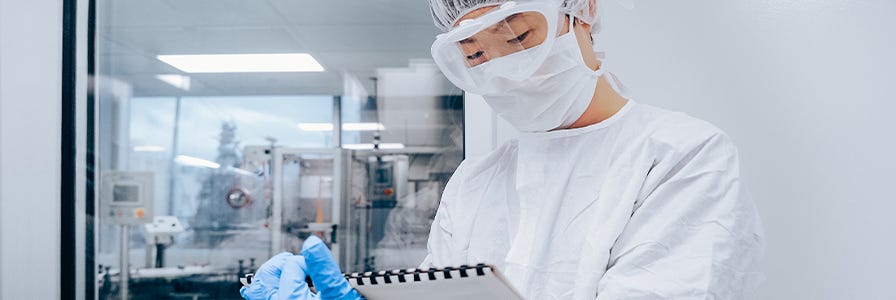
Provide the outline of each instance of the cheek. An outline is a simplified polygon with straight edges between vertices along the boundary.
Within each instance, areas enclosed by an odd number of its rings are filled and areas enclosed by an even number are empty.
[[[539,45],[543,43],[546,39],[547,35],[546,34],[547,28],[543,27],[532,30],[531,39],[528,43],[533,46]]]
[[[478,51],[480,51],[481,47],[476,43],[467,43],[463,44],[459,44],[459,47],[464,55],[470,55],[477,52]]]

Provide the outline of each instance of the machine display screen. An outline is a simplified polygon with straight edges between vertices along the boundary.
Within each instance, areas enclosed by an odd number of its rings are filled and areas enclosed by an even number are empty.
[[[113,202],[118,203],[124,203],[122,202],[130,203],[134,203],[139,202],[139,185],[115,185],[113,188]]]
[[[392,182],[392,169],[390,168],[384,167],[380,167],[375,170],[375,183],[380,184],[387,184]]]

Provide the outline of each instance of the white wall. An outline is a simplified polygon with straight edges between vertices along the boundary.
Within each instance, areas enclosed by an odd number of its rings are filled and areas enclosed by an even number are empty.
[[[60,117],[61,81],[61,1],[30,1],[0,0],[0,299],[59,299],[60,241]]]
[[[712,122],[727,131],[739,146],[745,181],[759,207],[767,232],[766,258],[763,266],[767,277],[754,299],[892,299],[896,254],[896,197],[892,191],[896,157],[896,90],[896,1],[886,0],[774,0],[758,1],[678,0],[639,0],[631,11],[614,4],[607,5],[604,15],[605,32],[598,36],[599,47],[608,52],[608,65],[626,83],[636,101],[681,111]],[[472,131],[467,138],[498,139],[511,134],[498,131],[498,138]]]
[[[618,75],[627,83],[638,101],[684,111],[717,124],[731,134],[741,151],[745,180],[760,208],[767,229],[766,282],[756,299],[879,299],[891,294],[896,250],[896,219],[890,215],[896,210],[896,197],[890,191],[896,146],[896,121],[889,116],[896,110],[896,87],[892,71],[896,69],[896,2],[885,0],[858,1],[836,0],[795,1],[721,1],[705,0],[665,1],[639,1],[632,12],[611,5],[607,10],[606,31],[601,38]]]

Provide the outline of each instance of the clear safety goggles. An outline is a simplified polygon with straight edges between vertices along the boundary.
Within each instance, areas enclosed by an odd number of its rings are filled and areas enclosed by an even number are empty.
[[[438,35],[431,49],[434,60],[444,74],[450,81],[463,90],[474,93],[501,92],[491,90],[495,85],[495,81],[506,80],[519,81],[529,78],[540,67],[551,51],[551,47],[559,32],[558,24],[563,15],[556,4],[551,1],[527,2],[513,2],[507,2],[476,18],[462,21],[449,32]]]

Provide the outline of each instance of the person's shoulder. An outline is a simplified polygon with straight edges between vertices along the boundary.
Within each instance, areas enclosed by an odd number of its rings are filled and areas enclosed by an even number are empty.
[[[485,155],[464,159],[452,175],[446,187],[443,200],[452,198],[451,196],[463,193],[465,189],[478,186],[483,182],[487,182],[489,177],[499,177],[504,178],[511,172],[512,168],[516,161],[518,145],[517,139],[514,139],[507,142]]]
[[[516,161],[516,156],[519,142],[515,139],[511,139],[485,155],[464,159],[453,175],[451,179],[474,178],[483,173],[493,173],[497,169],[502,169]]]
[[[646,132],[651,142],[669,147],[677,152],[690,152],[698,148],[704,148],[708,145],[715,145],[733,151],[734,147],[729,137],[722,129],[707,121],[694,117],[682,112],[673,111],[649,105],[639,104],[636,115],[637,121],[648,128]]]

